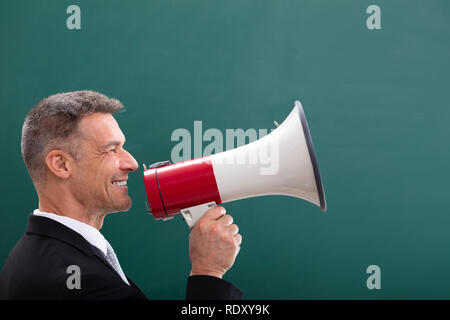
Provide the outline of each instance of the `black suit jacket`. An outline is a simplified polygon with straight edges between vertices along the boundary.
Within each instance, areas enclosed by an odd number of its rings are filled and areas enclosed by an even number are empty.
[[[73,230],[49,218],[30,215],[25,234],[19,241],[10,253],[0,273],[0,299],[124,299],[147,299],[144,293],[127,277],[130,287],[125,283],[106,260],[102,252]],[[186,299],[240,299],[243,292],[227,281],[209,276],[190,276],[187,282]],[[80,271],[80,290],[67,285],[68,278],[73,275],[73,271],[67,268],[72,265],[78,266]]]

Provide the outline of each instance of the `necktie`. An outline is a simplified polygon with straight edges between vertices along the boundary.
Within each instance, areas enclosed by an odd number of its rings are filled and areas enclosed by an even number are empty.
[[[120,265],[117,257],[113,249],[109,243],[110,242],[106,241],[107,248],[107,252],[106,259],[116,271],[123,280],[123,281],[129,285],[129,282],[128,282],[124,273]]]

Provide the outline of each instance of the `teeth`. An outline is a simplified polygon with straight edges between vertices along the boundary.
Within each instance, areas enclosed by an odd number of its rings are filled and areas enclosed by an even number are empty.
[[[115,186],[122,187],[126,187],[127,185],[127,181],[115,181],[113,182],[112,182]]]

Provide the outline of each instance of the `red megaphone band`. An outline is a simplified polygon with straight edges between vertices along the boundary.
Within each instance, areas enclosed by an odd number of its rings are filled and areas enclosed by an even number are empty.
[[[183,209],[195,206],[203,203],[214,202],[217,204],[222,204],[210,156],[172,164],[165,163],[159,166],[152,167],[144,171],[144,181],[151,212],[155,219],[167,219],[179,213]]]

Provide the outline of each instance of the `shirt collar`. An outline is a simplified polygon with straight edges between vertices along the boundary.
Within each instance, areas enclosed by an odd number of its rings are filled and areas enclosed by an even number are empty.
[[[85,223],[79,221],[72,218],[51,213],[39,211],[39,208],[33,211],[33,215],[49,218],[62,224],[83,236],[90,244],[96,247],[102,251],[106,256],[107,252],[107,247],[106,240],[102,234],[95,228]]]

